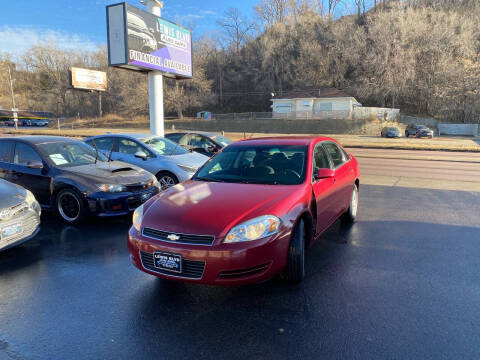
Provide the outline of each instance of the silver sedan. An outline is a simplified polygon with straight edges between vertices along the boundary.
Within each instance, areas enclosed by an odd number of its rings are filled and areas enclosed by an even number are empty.
[[[24,188],[1,179],[0,180],[0,251],[20,244],[34,237],[37,233],[39,229],[41,210],[42,209],[32,193]]]
[[[188,151],[179,145],[165,138],[146,134],[140,134],[130,133],[128,134],[110,134],[102,135],[85,139],[86,143],[97,149],[111,159],[125,162],[136,165],[150,172],[155,175],[160,183],[162,190],[191,178],[198,168],[204,164],[209,158],[195,152]]]

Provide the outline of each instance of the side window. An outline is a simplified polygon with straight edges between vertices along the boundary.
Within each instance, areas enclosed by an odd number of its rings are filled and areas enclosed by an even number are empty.
[[[148,151],[142,146],[136,142],[132,140],[126,139],[119,139],[119,151],[120,153],[129,154],[133,155],[138,152],[146,152],[148,156]]]
[[[41,158],[35,150],[31,147],[25,144],[21,143],[16,143],[14,157],[14,164],[21,165],[26,165],[31,162],[41,162],[42,160]]]
[[[335,168],[339,166],[345,162],[344,157],[344,155],[342,151],[336,144],[332,143],[327,143],[324,145],[332,160],[333,164]]]
[[[165,137],[177,143],[181,140],[180,139],[185,135],[181,133],[176,133],[174,134],[167,134]]]
[[[189,145],[194,148],[202,148],[206,149],[208,146],[212,146],[214,144],[210,142],[210,140],[200,135],[192,135],[190,140]]]
[[[180,144],[178,145],[184,146],[188,146],[189,144],[189,140],[191,136],[187,134],[186,134],[180,138],[178,142]]]
[[[98,149],[101,150],[108,152],[110,152],[112,148],[114,145],[115,139],[112,137],[103,137],[105,138],[101,138],[95,139],[95,143]],[[93,142],[88,143],[93,146]]]
[[[14,144],[10,141],[0,141],[0,162],[4,162],[8,163],[11,162],[11,156],[13,145]]]
[[[313,163],[314,168],[314,172],[319,169],[322,168],[330,168],[328,157],[322,145],[318,144],[315,148],[314,150]]]

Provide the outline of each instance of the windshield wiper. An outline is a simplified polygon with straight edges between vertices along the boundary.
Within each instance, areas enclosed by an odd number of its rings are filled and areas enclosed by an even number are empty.
[[[93,140],[93,144],[96,152],[96,155],[94,164],[96,164],[98,160],[99,156],[99,154],[97,146],[95,140]]]
[[[226,180],[220,179],[209,178],[201,177],[196,177],[192,179],[195,180],[209,182],[227,182]]]

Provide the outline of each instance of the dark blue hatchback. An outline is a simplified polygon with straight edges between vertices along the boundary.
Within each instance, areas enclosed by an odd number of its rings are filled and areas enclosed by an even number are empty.
[[[72,223],[79,222],[88,215],[107,216],[124,215],[134,210],[143,203],[159,192],[159,185],[154,175],[133,165],[115,161],[111,161],[100,152],[81,141],[64,137],[42,136],[31,136],[27,137],[16,137],[0,139],[0,177],[29,189],[35,196],[43,208],[56,210],[63,220]]]

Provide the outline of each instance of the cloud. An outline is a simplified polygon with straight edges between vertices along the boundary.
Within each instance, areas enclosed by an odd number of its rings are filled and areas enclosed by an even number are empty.
[[[74,49],[93,50],[99,45],[87,37],[82,35],[81,35],[64,31],[23,26],[16,27],[8,26],[0,26],[0,52],[8,52],[14,55],[19,55],[32,46],[42,44],[54,42],[60,49]]]

